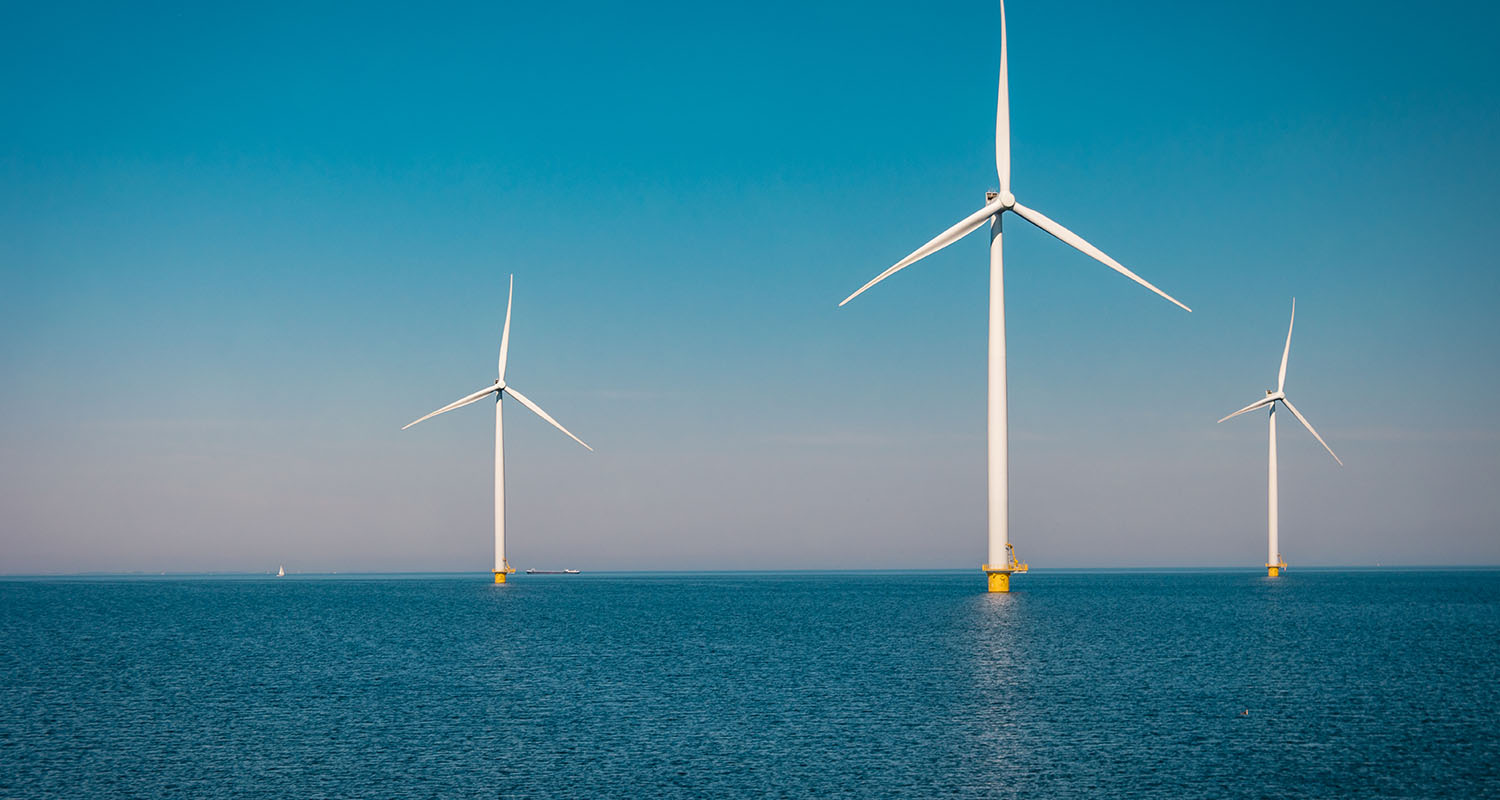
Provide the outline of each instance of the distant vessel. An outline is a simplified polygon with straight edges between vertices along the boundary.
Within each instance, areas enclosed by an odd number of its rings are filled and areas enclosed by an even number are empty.
[[[540,570],[533,568],[526,569],[526,574],[570,574],[568,575],[580,574],[580,570],[574,569],[566,569],[561,571],[551,570]]]
[[[284,577],[285,575],[284,569],[284,565],[280,565],[278,569],[277,577]]]

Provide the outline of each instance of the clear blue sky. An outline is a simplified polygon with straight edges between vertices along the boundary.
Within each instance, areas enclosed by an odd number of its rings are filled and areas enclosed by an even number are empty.
[[[591,455],[517,407],[507,418],[512,563],[587,568],[976,567],[983,558],[985,243],[977,234],[837,310],[839,299],[980,203],[995,183],[992,146],[999,15],[995,3],[481,5],[417,10],[402,6],[83,4],[9,4],[0,24],[0,571],[486,569],[490,561],[490,414],[479,405],[402,432],[402,423],[492,381],[508,273],[517,275],[510,380],[598,450]],[[1348,464],[1340,470],[1302,430],[1282,426],[1282,548],[1291,564],[1500,563],[1496,206],[1500,206],[1500,10],[1487,3],[1015,3],[1008,7],[1015,189],[1020,199],[1061,221],[1196,310],[1189,316],[1015,219],[1007,235],[1014,541],[1033,566],[1248,565],[1264,560],[1264,420],[1214,421],[1272,386],[1291,298],[1299,302],[1287,391]]]

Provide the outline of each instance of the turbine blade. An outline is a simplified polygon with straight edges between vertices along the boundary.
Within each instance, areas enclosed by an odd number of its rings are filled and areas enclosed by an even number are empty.
[[[1101,251],[1061,225],[1035,210],[1016,203],[1012,209],[1033,224],[1057,238],[1109,267],[1185,310],[1191,312],[1191,309],[1126,268]]]
[[[510,277],[510,287],[508,296],[506,313],[498,362],[498,379],[503,382],[505,374],[508,354],[508,342],[510,327],[511,308],[513,297],[513,273]]]
[[[1002,201],[998,198],[978,211],[946,230],[891,267],[863,286],[840,303],[841,307],[867,290],[893,274],[923,258],[942,249],[978,229],[995,214],[1001,211]]]
[[[1257,401],[1217,421],[1219,423],[1248,412],[1274,403],[1276,398],[1268,397]]]
[[[1001,5],[1001,51],[996,123],[996,163],[1000,192],[1003,196],[1009,189],[1011,174],[1011,164],[1008,95],[1008,77],[1006,31],[1004,4],[1002,0]]]
[[[1317,432],[1313,428],[1305,417],[1291,404],[1289,400],[1282,398],[1282,402],[1286,407],[1308,430],[1325,448],[1341,467],[1343,463]]]
[[[437,415],[468,405],[475,402],[490,394],[500,390],[500,385],[497,383],[473,393],[461,399],[417,419],[402,427],[402,431]]]
[[[1289,353],[1290,344],[1295,316],[1295,298],[1292,299],[1292,310],[1286,342],[1278,376],[1277,391],[1283,391]]]
[[[510,386],[506,386],[504,392],[515,399],[581,445],[592,452],[593,449],[569,431],[534,403]]]

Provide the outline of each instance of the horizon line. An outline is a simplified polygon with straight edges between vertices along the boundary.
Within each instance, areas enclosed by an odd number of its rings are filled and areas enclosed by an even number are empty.
[[[937,567],[929,568],[873,568],[654,569],[583,570],[578,574],[597,575],[708,575],[845,574],[907,574],[968,573],[978,568]],[[0,573],[0,580],[30,579],[148,578],[240,578],[277,577],[273,571],[154,571],[136,570],[117,572],[93,571],[68,572]],[[1260,573],[1262,565],[1229,565],[1151,566],[1078,566],[1034,567],[1031,572],[1114,572],[1159,573],[1206,571]],[[1500,564],[1378,564],[1324,564],[1295,566],[1292,571],[1500,571]],[[287,572],[285,576],[322,577],[372,577],[435,576],[461,577],[474,575],[489,576],[489,570],[409,570],[403,571],[311,570]],[[525,575],[525,570],[517,570],[517,575]]]

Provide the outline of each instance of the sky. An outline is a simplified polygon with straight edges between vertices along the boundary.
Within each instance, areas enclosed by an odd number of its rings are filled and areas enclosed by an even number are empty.
[[[507,405],[508,553],[514,566],[595,570],[977,568],[985,555],[986,237],[969,237],[837,309],[838,300],[972,210],[995,185],[993,137],[999,5],[961,2],[363,5],[98,4],[63,2],[0,9],[0,452],[0,573],[256,571],[487,571],[491,562],[492,413],[476,404],[401,432],[404,423],[492,382],[509,276],[516,281],[508,380],[596,449],[591,454],[515,404]],[[1258,566],[1265,561],[1266,431],[1260,414],[1214,423],[1273,387],[1293,296],[1298,302],[1286,392],[1345,462],[1342,469],[1289,417],[1280,421],[1281,551],[1292,566],[1500,564],[1500,320],[1494,210],[1500,203],[1500,8],[1484,3],[1015,3],[1007,7],[1014,190],[1020,200],[1064,224],[1194,309],[1189,315],[1010,215],[1006,227],[1013,543],[1032,568]]]

